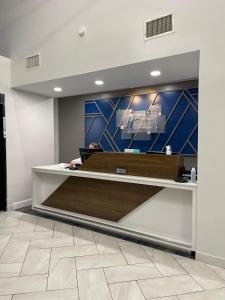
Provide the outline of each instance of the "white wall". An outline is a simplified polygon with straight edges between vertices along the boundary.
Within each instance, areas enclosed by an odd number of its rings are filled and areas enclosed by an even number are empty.
[[[18,18],[18,13],[21,9],[21,1],[17,1],[17,8],[13,7],[20,23],[12,22],[5,32],[5,41],[7,45],[9,37],[14,41],[10,54],[13,59],[12,65],[13,73],[13,86],[17,86],[35,82],[70,76],[151,59],[197,50],[204,50],[212,41],[221,36],[222,27],[220,23],[224,16],[225,4],[222,0],[213,1],[197,0],[182,1],[176,0],[165,0],[161,1],[151,0],[95,0],[68,0],[64,1],[58,0],[49,0],[34,10],[32,1],[26,3],[26,11],[30,5],[30,13],[25,17]],[[174,11],[175,21],[175,33],[161,38],[156,38],[149,41],[144,41],[144,20],[163,15]],[[41,69],[27,72],[24,68],[26,55],[41,52]],[[77,35],[77,30],[82,23],[87,27],[87,34],[82,38]],[[210,15],[210,22],[207,21]]]
[[[224,116],[225,106],[224,96],[225,74],[224,70],[225,60],[225,43],[224,34],[225,2],[221,0],[214,1],[196,0],[187,1],[171,0],[158,1],[154,0],[100,0],[72,1],[52,0],[32,11],[28,18],[21,18],[16,31],[11,31],[11,39],[15,39],[17,47],[12,50],[13,63],[12,65],[14,86],[60,77],[64,77],[81,73],[167,56],[200,49],[199,106],[199,173],[197,231],[197,257],[212,262],[225,266],[225,241],[224,237],[225,219],[224,179],[225,157],[222,152],[225,147],[224,131],[225,127],[225,120]],[[175,15],[175,33],[162,38],[158,38],[145,42],[143,38],[143,20],[173,11]],[[42,69],[30,72],[25,72],[24,67],[24,56],[40,50],[42,57]],[[87,25],[87,35],[82,39],[76,35],[77,27],[82,24]],[[29,39],[29,50],[25,45]]]
[[[207,4],[203,1],[190,1],[166,0],[162,1],[136,0],[84,0],[80,1],[68,0],[64,1],[58,0],[50,0],[47,4],[32,12],[32,17],[22,18],[20,24],[11,34],[16,46],[11,51],[13,74],[13,86],[17,86],[35,82],[64,77],[147,60],[201,49],[201,41],[197,39],[203,35],[202,28],[203,15],[198,16],[201,5],[195,2],[203,3],[207,11]],[[144,20],[175,11],[176,34],[169,35],[161,39],[157,38],[150,41],[144,41]],[[24,57],[37,52],[41,53],[42,66],[40,70],[28,71],[24,69]],[[77,30],[82,23],[87,27],[87,35],[82,38],[77,35]],[[30,46],[25,46],[28,39]]]
[[[6,128],[7,138],[6,142],[7,150],[7,203],[9,208],[13,207],[13,203],[18,206],[18,202],[31,198],[31,167],[38,165],[44,165],[54,163],[55,158],[54,155],[54,107],[53,99],[48,99],[41,96],[20,92],[10,89],[10,62],[7,58],[0,57],[0,92],[5,94],[6,116]]]

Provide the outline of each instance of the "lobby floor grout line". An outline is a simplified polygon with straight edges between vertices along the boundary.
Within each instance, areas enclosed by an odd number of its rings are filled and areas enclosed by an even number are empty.
[[[205,289],[199,284],[198,283],[191,275],[187,273],[187,274],[168,275],[165,275],[152,277],[141,279],[136,279],[139,280],[145,280],[154,279],[158,278],[156,279],[169,278],[174,277],[187,276],[191,277],[200,288],[202,288],[202,290],[202,291],[213,290],[215,289]],[[133,280],[125,280],[116,282],[114,283],[124,282],[135,281]],[[118,267],[122,267],[127,265],[119,265]],[[225,285],[224,287],[218,288],[216,289],[222,289],[224,288],[225,290]],[[103,267],[104,269],[111,268],[111,267]],[[90,268],[93,269],[100,269],[98,268]],[[113,266],[113,267],[117,267],[117,266]],[[87,270],[89,269],[84,269]],[[130,264],[129,266],[131,266]]]
[[[21,275],[24,265],[26,259],[29,249],[31,241],[30,240],[27,248],[26,254],[23,261],[21,271],[20,269],[19,277],[21,277]]]
[[[119,244],[118,245],[118,246],[122,255],[124,258],[127,264],[128,266],[129,264],[121,248]]]
[[[0,295],[0,297],[5,296],[13,296],[11,297],[18,295],[23,295],[32,294],[36,294],[48,292],[58,291],[67,290],[75,290],[78,288],[67,288],[65,289],[59,289],[53,290],[39,291],[24,293],[11,294],[5,295]]]
[[[142,279],[138,279],[126,280],[117,281],[113,282],[109,282],[107,281],[108,284],[112,284],[125,283],[135,281],[144,280],[155,279],[159,279],[164,277],[158,276],[155,277],[151,277]]]
[[[202,289],[201,291],[197,291],[185,293],[181,293],[173,295],[160,297],[159,299],[169,297],[176,296],[177,298],[182,295],[187,295],[195,293],[195,294],[203,292],[216,290],[218,289]],[[165,276],[162,278],[167,277],[173,277],[186,276],[190,276],[201,289],[202,287],[196,282],[197,281],[193,279],[192,276],[191,276],[188,274],[184,275],[186,274],[179,274],[181,275]],[[157,297],[155,298],[151,298],[152,300],[157,299],[159,298]],[[224,289],[225,287],[221,287],[223,288],[217,288],[220,289]]]
[[[220,287],[222,288],[210,289],[205,290],[205,289],[201,291],[196,291],[187,293],[177,294],[177,298],[178,297],[182,295],[186,295],[193,294],[203,293],[205,292],[212,291],[223,290],[224,289],[225,291],[225,287]],[[216,300],[218,299],[213,299]]]
[[[102,268],[103,273],[105,278],[106,283],[108,287],[109,292],[112,300],[113,300],[113,297],[110,289],[109,282],[108,284],[107,279],[104,268]]]
[[[145,300],[147,300],[147,299],[144,294],[138,282],[138,280],[136,280],[137,285],[139,288]],[[158,278],[160,278],[159,276]]]
[[[74,257],[75,265],[75,269],[76,279],[77,285],[78,295],[78,299],[80,300],[79,290],[78,281],[78,275],[76,263],[76,257]]]
[[[0,260],[2,256],[8,246],[9,242],[10,243],[12,236],[12,234],[9,234],[10,236],[9,240],[8,240],[6,245],[3,251],[0,255]]]
[[[50,265],[51,261],[52,247],[50,250],[49,262],[48,267],[48,274],[47,272],[48,275],[47,280],[46,291],[48,291],[49,276],[50,272]]]
[[[206,290],[192,275],[180,264],[179,260],[177,260],[175,259],[178,264],[184,269],[188,276],[189,275],[193,280],[203,291]]]
[[[96,247],[99,255],[101,255],[99,251],[99,250],[96,239],[95,235],[93,233],[93,237],[95,244]]]
[[[73,245],[76,246],[75,239],[75,231],[73,226],[72,226],[73,240]]]
[[[0,277],[2,280],[2,278],[7,279],[16,278],[19,279],[17,278],[28,277],[35,277],[36,275],[39,276],[43,275],[47,275],[49,273],[41,273],[43,274],[39,274],[27,275],[18,276],[4,277]],[[1,294],[0,296],[2,296]]]
[[[36,228],[40,217],[38,215],[37,221],[34,227],[34,232],[36,232]]]
[[[152,260],[152,258],[149,258],[155,267],[158,271],[161,276],[161,277],[165,277],[164,276],[160,270],[157,266],[154,261],[154,256]],[[144,248],[144,250],[145,252],[148,257],[149,257],[148,252],[147,254],[147,250],[146,252]],[[153,255],[154,255],[154,254],[153,253]],[[168,275],[168,277],[169,277],[169,276]]]
[[[4,278],[6,279],[9,278],[7,279],[16,277],[19,278],[24,277],[28,277],[37,276],[35,275],[39,276],[44,275],[48,275],[48,273],[44,272],[46,273],[37,273],[30,275],[16,275],[5,277],[0,277],[0,278]]]
[[[53,235],[52,238],[55,238],[55,228],[56,224],[54,223],[52,231],[53,231]]]
[[[107,266],[107,267],[102,266],[98,267],[86,268],[82,269],[84,268],[80,269],[76,270],[78,271],[88,270],[95,269],[99,269],[103,268],[107,269],[105,268],[115,267],[128,266],[126,265],[115,265],[111,266]],[[76,258],[78,258],[77,256]]]

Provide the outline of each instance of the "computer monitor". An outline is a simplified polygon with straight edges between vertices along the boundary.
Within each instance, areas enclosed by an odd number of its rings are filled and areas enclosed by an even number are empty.
[[[83,164],[93,153],[98,152],[103,152],[103,149],[101,148],[93,148],[95,149],[87,148],[79,148],[81,160]]]

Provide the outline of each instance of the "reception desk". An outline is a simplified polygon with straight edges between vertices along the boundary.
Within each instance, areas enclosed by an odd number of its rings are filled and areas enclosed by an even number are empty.
[[[90,168],[94,168],[94,155],[82,167],[83,170],[69,170],[57,165],[38,167],[33,168],[33,209],[41,212],[47,214],[89,225],[106,230],[140,238],[162,244],[171,246],[189,251],[195,251],[196,243],[196,203],[197,205],[196,193],[197,185],[192,183],[178,183],[171,179],[155,178],[146,176],[130,175],[132,168],[127,167],[127,175],[113,174],[114,166],[111,172],[91,171],[85,169]],[[180,159],[174,159],[176,164],[180,165]],[[126,168],[125,161],[120,167]],[[151,160],[150,156],[142,159]],[[142,158],[137,155],[138,160]],[[125,160],[129,157],[126,154]],[[105,169],[106,164],[102,164]],[[176,176],[175,172],[172,176]]]

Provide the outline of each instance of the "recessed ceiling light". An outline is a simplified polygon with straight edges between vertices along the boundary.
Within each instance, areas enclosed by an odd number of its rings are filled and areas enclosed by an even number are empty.
[[[54,87],[54,91],[57,92],[62,92],[62,88],[60,87]]]
[[[95,86],[96,85],[100,86],[104,84],[104,81],[100,80],[96,80],[95,82]]]
[[[161,75],[161,72],[157,70],[153,70],[155,71],[150,72],[150,75],[154,77]]]

